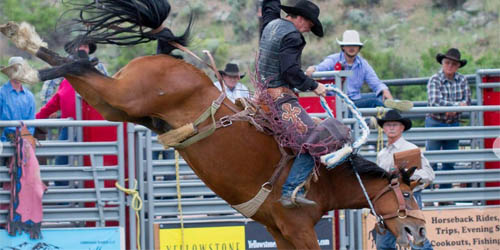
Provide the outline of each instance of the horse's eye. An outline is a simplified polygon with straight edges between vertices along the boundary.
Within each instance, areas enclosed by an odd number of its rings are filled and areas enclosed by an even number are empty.
[[[403,195],[405,199],[406,199],[410,198],[411,194],[408,192],[403,192]]]

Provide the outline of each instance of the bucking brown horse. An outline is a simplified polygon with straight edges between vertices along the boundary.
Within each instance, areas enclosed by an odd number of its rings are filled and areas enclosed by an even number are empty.
[[[39,76],[63,75],[80,95],[108,120],[130,122],[141,124],[160,134],[193,122],[219,97],[220,93],[203,71],[184,61],[164,53],[165,49],[159,49],[160,54],[135,58],[111,78],[104,76],[94,69],[93,62],[85,58],[64,58],[49,50],[30,25],[10,23],[0,26],[0,30],[20,48],[26,50],[52,65],[52,70],[38,72]],[[389,174],[375,164],[355,154],[331,171],[320,166],[318,180],[310,185],[306,198],[316,201],[317,206],[309,207],[283,208],[277,200],[281,194],[280,186],[284,183],[290,168],[290,162],[278,178],[275,186],[263,204],[251,218],[263,224],[272,235],[280,249],[320,249],[314,227],[325,212],[335,209],[356,209],[370,207],[353,170],[357,170],[365,186],[369,199],[373,202],[375,211],[383,220],[384,224],[397,238],[398,245],[408,246],[412,237],[414,244],[421,245],[425,237],[425,224],[411,191],[418,183],[409,179],[414,169]],[[259,192],[262,184],[269,180],[281,156],[280,149],[273,137],[258,131],[249,122],[234,122],[229,126],[218,129],[211,135],[178,151],[203,182],[230,205],[237,205],[250,200]],[[101,0],[96,3],[105,7],[100,11],[119,10],[125,3],[142,2],[129,8],[140,8],[140,11],[127,11],[127,15],[142,15],[141,18],[121,18],[141,29],[135,29],[136,38],[146,37],[151,40],[169,40],[164,37],[155,37],[145,31],[158,31],[170,8],[166,0]],[[226,98],[215,114],[215,120],[234,114],[236,106]],[[112,42],[112,37],[92,37],[91,31],[85,35],[101,43]],[[116,27],[110,31],[120,35],[120,23],[113,23]],[[12,78],[19,76],[19,69],[9,73]],[[198,125],[202,128],[212,121],[208,120]],[[163,19],[155,15],[166,11]],[[175,41],[176,37],[171,36],[169,41]],[[138,38],[131,44],[143,41]],[[154,21],[146,16],[155,16]],[[160,5],[169,7],[164,10]]]

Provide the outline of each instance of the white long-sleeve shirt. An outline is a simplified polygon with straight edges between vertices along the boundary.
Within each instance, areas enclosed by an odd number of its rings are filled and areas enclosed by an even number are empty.
[[[249,97],[249,92],[248,88],[244,85],[242,83],[238,82],[235,86],[233,90],[232,90],[227,87],[225,88],[226,90],[226,95],[228,99],[230,99],[234,104],[235,102],[235,100],[239,98]],[[219,81],[217,81],[213,84],[220,90],[218,91],[222,91],[221,85],[220,85]]]
[[[378,153],[377,160],[377,164],[384,169],[389,172],[395,170],[393,155],[395,153],[412,149],[418,148],[416,145],[407,141],[401,136],[397,141],[389,145],[384,148]],[[414,173],[411,178],[412,180],[416,180],[420,178],[425,182],[432,182],[435,178],[435,174],[427,159],[421,154],[421,169],[417,169]],[[423,187],[416,187],[415,190],[419,190]]]

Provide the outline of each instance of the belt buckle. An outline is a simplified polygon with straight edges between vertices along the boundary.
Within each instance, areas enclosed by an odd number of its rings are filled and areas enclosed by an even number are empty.
[[[231,125],[232,125],[232,121],[230,120],[229,116],[224,116],[220,118],[220,122],[222,127],[227,127]]]

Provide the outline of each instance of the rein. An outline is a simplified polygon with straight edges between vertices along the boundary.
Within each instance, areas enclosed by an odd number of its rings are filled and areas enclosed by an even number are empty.
[[[353,167],[355,174],[360,185],[362,189],[364,195],[368,203],[372,214],[376,217],[377,223],[380,228],[385,228],[385,220],[387,220],[395,218],[399,218],[403,219],[407,217],[407,216],[424,221],[425,223],[425,219],[421,210],[407,209],[406,202],[404,198],[403,194],[400,188],[400,184],[398,178],[392,178],[389,184],[377,194],[373,200],[371,200],[367,192],[358,172],[355,167]],[[398,203],[398,207],[397,211],[383,215],[377,214],[374,207],[374,203],[386,193],[392,191],[393,191],[397,199]],[[352,167],[352,161],[351,164]]]
[[[362,129],[362,135],[354,142],[352,146],[346,145],[341,149],[335,152],[322,156],[321,161],[326,165],[328,169],[331,169],[347,159],[351,162],[357,179],[371,210],[371,212],[376,218],[378,225],[385,229],[385,220],[395,218],[405,218],[408,216],[425,221],[422,211],[418,210],[407,209],[406,203],[401,190],[399,180],[396,178],[391,179],[390,183],[382,190],[378,193],[372,201],[369,196],[357,170],[353,165],[352,160],[352,153],[356,153],[359,149],[366,141],[369,134],[369,129],[365,121],[362,119],[361,114],[352,101],[338,88],[331,84],[326,85],[327,90],[332,90],[345,102],[357,121],[360,125]],[[398,203],[398,210],[395,212],[383,215],[377,214],[374,207],[374,203],[383,195],[392,190],[396,196]],[[320,97],[321,104],[322,106],[330,117],[334,117],[324,98]]]

